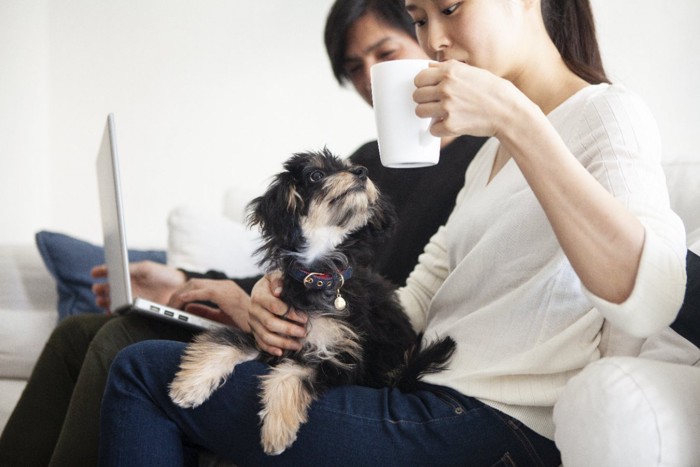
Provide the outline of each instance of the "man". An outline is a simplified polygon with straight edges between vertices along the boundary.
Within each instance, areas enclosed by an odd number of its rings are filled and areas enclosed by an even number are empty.
[[[190,340],[195,333],[190,329],[166,322],[136,315],[116,316],[84,314],[67,318],[54,330],[0,439],[0,465],[47,465],[62,466],[95,465],[97,461],[99,415],[101,398],[110,364],[119,350],[135,342],[150,339]],[[465,169],[485,139],[467,136],[443,141],[440,162],[436,166],[420,169],[387,169],[380,165],[377,141],[367,143],[350,156],[353,161],[368,168],[370,177],[395,205],[398,217],[397,232],[385,245],[375,262],[376,269],[398,285],[403,285],[429,238],[448,219],[458,191],[463,186]],[[340,84],[350,81],[360,96],[371,106],[370,66],[381,61],[410,58],[427,58],[416,42],[412,21],[405,11],[402,0],[337,0],[327,17],[325,42],[334,75]],[[178,307],[245,329],[260,325],[264,317],[248,315],[250,300],[249,293],[257,278],[227,280],[222,273],[194,274],[151,262],[141,262],[130,265],[132,284],[136,295]],[[108,307],[108,285],[97,284],[93,287],[99,307]],[[94,277],[106,277],[105,266],[93,269]],[[218,305],[213,308],[191,302],[208,301]]]

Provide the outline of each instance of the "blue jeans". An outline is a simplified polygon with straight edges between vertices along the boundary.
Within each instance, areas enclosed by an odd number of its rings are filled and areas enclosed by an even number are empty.
[[[205,449],[231,460],[238,466],[294,465],[299,466],[437,466],[448,465],[471,466],[559,466],[559,454],[553,442],[535,433],[519,422],[474,399],[447,388],[424,384],[419,392],[405,394],[397,390],[346,386],[331,389],[311,405],[308,422],[303,424],[293,445],[279,456],[266,456],[260,447],[258,377],[268,372],[268,366],[258,362],[239,364],[232,377],[203,404],[196,409],[183,409],[173,404],[168,397],[168,386],[177,370],[185,344],[171,341],[147,341],[130,346],[121,352],[112,365],[102,406],[100,442],[100,466],[163,466],[196,465],[196,450]]]

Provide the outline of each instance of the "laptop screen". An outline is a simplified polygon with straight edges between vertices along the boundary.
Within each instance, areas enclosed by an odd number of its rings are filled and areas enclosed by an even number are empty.
[[[115,311],[132,304],[131,286],[128,265],[128,256],[119,171],[119,162],[116,141],[114,114],[109,114],[106,123],[96,162],[105,256],[105,261],[109,274],[111,310]]]

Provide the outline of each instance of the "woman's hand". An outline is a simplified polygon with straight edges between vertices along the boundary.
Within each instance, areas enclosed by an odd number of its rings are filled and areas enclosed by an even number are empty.
[[[417,104],[416,115],[422,118],[432,118],[431,131],[433,135],[441,137],[465,135],[482,136],[493,136],[498,135],[503,117],[507,114],[509,93],[518,90],[508,81],[500,78],[485,70],[453,60],[439,63],[431,63],[429,67],[418,74],[414,82],[417,88],[412,97]]]
[[[185,274],[181,271],[163,264],[151,261],[142,261],[129,264],[132,292],[137,296],[160,303],[167,303],[173,292],[186,282]],[[96,303],[100,308],[110,309],[109,282],[93,283],[92,290],[96,297]],[[108,278],[107,266],[103,264],[95,267],[91,271],[92,277],[98,279]]]
[[[191,279],[173,293],[168,303],[170,307],[181,309],[212,320],[237,327],[246,332],[251,332],[248,323],[248,313],[250,306],[250,296],[234,282],[227,279]],[[196,302],[210,302],[213,306]]]
[[[272,355],[281,356],[284,350],[298,350],[302,347],[299,339],[305,337],[306,333],[305,325],[307,320],[306,316],[297,313],[279,299],[282,290],[280,274],[265,275],[254,287],[251,296],[251,306],[249,316],[249,324],[260,349]]]

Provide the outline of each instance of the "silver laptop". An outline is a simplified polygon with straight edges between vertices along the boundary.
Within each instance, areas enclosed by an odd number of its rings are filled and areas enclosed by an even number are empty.
[[[134,301],[132,297],[123,205],[121,196],[120,169],[117,149],[114,116],[109,113],[96,162],[105,255],[109,276],[111,310],[116,313],[134,312],[148,315],[203,329],[209,329],[225,326],[218,322],[147,300],[137,297]]]

